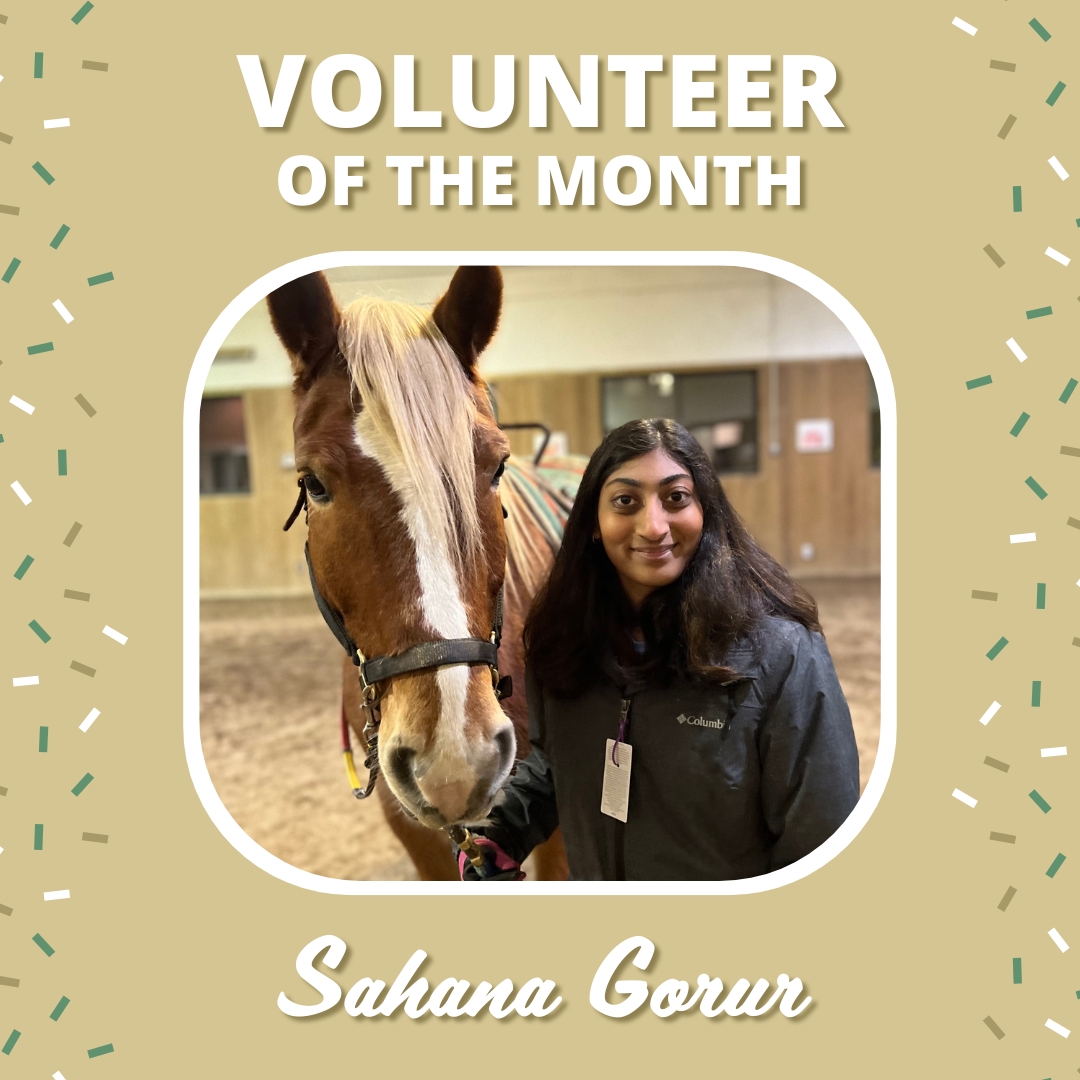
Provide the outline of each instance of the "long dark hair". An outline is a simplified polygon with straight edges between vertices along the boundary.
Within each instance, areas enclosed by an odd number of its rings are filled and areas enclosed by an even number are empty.
[[[700,444],[684,427],[669,419],[635,420],[610,432],[592,456],[584,474],[550,577],[535,599],[524,629],[527,662],[542,685],[557,696],[576,696],[596,680],[606,656],[631,660],[630,631],[639,625],[647,642],[644,657],[634,675],[666,681],[680,671],[710,681],[727,681],[740,673],[723,663],[730,647],[738,638],[752,637],[762,618],[773,614],[820,632],[815,600],[751,536],[725,495],[713,467]],[[699,548],[677,581],[652,592],[635,612],[601,543],[593,543],[602,486],[619,465],[659,449],[684,466],[691,475],[704,518]]]

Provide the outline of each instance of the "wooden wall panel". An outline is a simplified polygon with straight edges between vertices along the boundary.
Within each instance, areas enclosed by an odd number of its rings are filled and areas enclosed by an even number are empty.
[[[289,388],[251,390],[243,394],[252,491],[245,495],[207,495],[200,498],[201,569],[200,585],[203,596],[276,595],[303,595],[309,588],[303,554],[305,531],[302,520],[287,533],[281,529],[297,495],[295,470],[281,468],[282,456],[292,452],[292,396]]]

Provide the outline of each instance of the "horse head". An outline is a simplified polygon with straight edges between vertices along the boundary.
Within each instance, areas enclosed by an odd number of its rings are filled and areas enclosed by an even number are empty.
[[[510,446],[494,420],[476,362],[497,329],[503,282],[496,268],[461,267],[433,311],[364,296],[340,311],[323,274],[309,274],[277,289],[267,297],[273,324],[292,361],[294,376],[294,434],[296,466],[306,495],[310,568],[317,588],[366,658],[396,656],[419,644],[447,639],[490,639],[505,566],[507,545],[497,484]],[[380,684],[380,753],[384,777],[399,800],[419,820],[434,827],[483,819],[514,764],[516,742],[512,724],[498,704],[487,665],[459,663],[397,675]]]

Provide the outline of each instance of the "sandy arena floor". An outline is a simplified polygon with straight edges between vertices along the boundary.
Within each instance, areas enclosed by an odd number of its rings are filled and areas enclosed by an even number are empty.
[[[204,750],[210,775],[225,805],[244,831],[264,848],[297,867],[330,877],[376,880],[416,879],[410,859],[385,823],[377,799],[358,804],[349,790],[338,745],[338,711],[342,650],[326,628],[311,598],[293,601],[212,602],[202,604],[201,655],[201,709]],[[818,602],[833,659],[851,709],[860,756],[861,783],[864,788],[877,752],[880,708],[880,608],[878,579],[829,579],[807,583]]]

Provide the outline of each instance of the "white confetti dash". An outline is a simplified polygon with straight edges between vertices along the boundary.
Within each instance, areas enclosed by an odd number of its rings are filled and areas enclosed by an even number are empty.
[[[1048,163],[1061,180],[1066,180],[1069,176],[1069,174],[1061,164],[1055,155],[1048,159]]]
[[[32,415],[35,410],[35,407],[22,399],[14,395],[9,399],[9,403],[23,411],[29,415]]]
[[[0,853],[1,855],[4,849],[2,848],[4,847],[0,847]],[[2,79],[2,76],[0,76],[0,79]]]
[[[1066,256],[1052,247],[1048,246],[1044,254],[1064,266],[1068,266],[1071,260],[1070,257]]]
[[[69,324],[73,321],[73,317],[59,298],[53,302],[52,306],[60,315],[64,319],[65,323]]]
[[[100,710],[93,708],[79,726],[79,730],[83,732],[88,731],[91,726],[100,715]]]
[[[977,32],[977,28],[956,16],[952,21],[952,25],[960,29],[973,37]]]
[[[2,82],[4,78],[4,77],[1,73],[0,75],[0,82]]]
[[[995,699],[979,719],[980,724],[987,725],[992,718],[997,714],[1001,707],[1000,703]]]
[[[126,644],[128,637],[107,625],[103,629],[102,633],[121,644],[121,645]]]
[[[39,685],[39,676],[25,676],[23,677],[14,677],[12,681],[13,687]]]
[[[1062,953],[1063,953],[1069,949],[1069,945],[1064,940],[1056,928],[1051,928],[1048,932],[1048,934]]]
[[[50,129],[70,127],[70,118],[56,118],[54,119],[49,119],[44,121],[44,129]]]
[[[1068,1038],[1070,1034],[1070,1029],[1067,1028],[1051,1019],[1046,1020],[1045,1026],[1051,1030],[1065,1038]]]
[[[19,482],[15,481],[10,486],[23,504],[24,505],[28,505],[32,502],[31,498]]]
[[[1013,337],[1006,341],[1006,345],[1018,360],[1022,363],[1027,359],[1027,355]]]
[[[969,807],[974,808],[977,804],[977,800],[959,789],[954,789],[951,796],[957,799]]]
[[[1027,533],[1011,534],[1009,536],[1010,544],[1031,543],[1036,542],[1036,533],[1034,532]]]
[[[1042,748],[1040,752],[1042,758],[1057,757],[1062,757],[1067,756],[1067,747],[1062,746],[1060,747],[1056,747]]]
[[[51,1080],[66,1080],[61,1072],[57,1071],[52,1076]]]
[[[43,894],[45,901],[61,900],[70,898],[70,890],[64,889],[63,890],[47,891]]]

